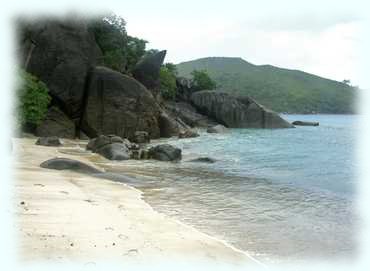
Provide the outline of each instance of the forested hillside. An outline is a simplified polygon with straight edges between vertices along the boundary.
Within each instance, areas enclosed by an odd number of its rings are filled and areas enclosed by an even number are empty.
[[[209,57],[181,63],[177,65],[178,72],[180,76],[190,77],[190,73],[194,70],[206,70],[212,79],[216,81],[217,85],[217,89],[221,89],[239,95],[247,95],[252,97],[262,104],[278,112],[299,113],[354,113],[354,109],[356,89],[344,83],[327,79],[311,74],[297,70],[290,70],[276,67],[269,65],[254,65],[240,58],[222,57]]]

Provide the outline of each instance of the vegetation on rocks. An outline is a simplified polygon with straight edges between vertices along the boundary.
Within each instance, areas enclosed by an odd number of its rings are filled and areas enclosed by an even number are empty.
[[[196,69],[191,72],[192,79],[194,83],[195,92],[196,91],[203,90],[212,90],[216,88],[216,82],[213,80],[211,78],[206,70],[196,70]]]
[[[172,63],[166,63],[161,67],[160,74],[160,88],[163,99],[172,100],[175,98],[177,90],[176,83],[177,70],[175,65]]]
[[[46,114],[48,109],[48,105],[51,99],[48,93],[48,89],[46,85],[36,77],[24,71],[20,71],[22,83],[18,88],[16,92],[17,98],[17,123],[20,127],[27,125],[35,126],[39,124],[44,118]]]
[[[104,65],[110,68],[123,73],[130,72],[139,60],[146,52],[146,41],[142,39],[128,35],[126,31],[126,23],[124,19],[114,14],[109,14],[109,15],[97,18],[91,21],[89,26],[90,30],[94,33],[96,41],[102,52]]]

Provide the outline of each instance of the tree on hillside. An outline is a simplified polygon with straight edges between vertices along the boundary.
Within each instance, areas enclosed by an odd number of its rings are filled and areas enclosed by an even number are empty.
[[[341,82],[348,85],[350,85],[351,81],[349,79],[345,79]]]
[[[216,88],[216,83],[211,79],[206,70],[193,70],[191,73],[193,82],[194,82],[195,87],[195,91],[204,90],[211,90]]]

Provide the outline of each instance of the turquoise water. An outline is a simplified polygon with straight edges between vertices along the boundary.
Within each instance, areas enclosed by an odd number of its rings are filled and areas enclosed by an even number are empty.
[[[150,161],[138,162],[134,161],[128,162],[124,166],[135,170],[143,176],[142,180],[132,184],[145,192],[145,198],[154,208],[186,223],[204,232],[226,241],[265,262],[282,262],[296,260],[351,257],[355,251],[356,216],[354,210],[354,201],[356,194],[356,164],[354,154],[357,125],[357,116],[343,115],[286,115],[285,118],[291,121],[297,120],[320,121],[320,127],[298,127],[294,129],[278,129],[274,130],[254,129],[233,129],[227,134],[211,134],[203,133],[201,137],[181,140],[174,139],[169,142],[183,149],[183,161],[179,163],[166,163]],[[217,160],[215,164],[188,163],[189,159],[207,155]],[[114,171],[125,171],[116,164]]]

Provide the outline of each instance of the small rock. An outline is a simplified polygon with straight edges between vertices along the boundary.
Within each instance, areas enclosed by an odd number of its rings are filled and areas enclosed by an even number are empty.
[[[296,121],[292,122],[293,125],[302,126],[319,126],[319,122],[315,122],[303,121]]]
[[[188,138],[199,137],[199,134],[196,132],[189,129],[185,130],[180,132],[178,137],[181,139],[182,138]]]
[[[181,149],[171,146],[173,145],[166,144],[162,144],[156,146],[149,149],[149,158],[162,161],[176,161],[181,160],[182,156],[182,152]]]
[[[209,127],[207,130],[208,133],[226,133],[228,132],[228,128],[227,128],[224,126],[220,124],[212,127]]]
[[[216,161],[215,159],[207,157],[198,157],[200,158],[193,159],[188,162],[195,162],[210,163],[215,163]]]
[[[48,146],[61,146],[62,144],[61,140],[57,137],[56,136],[53,136],[49,137],[42,137],[38,138],[38,139],[35,144],[37,145]]]

